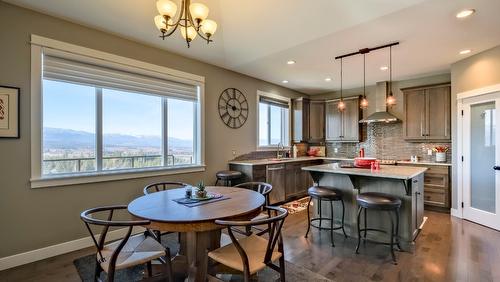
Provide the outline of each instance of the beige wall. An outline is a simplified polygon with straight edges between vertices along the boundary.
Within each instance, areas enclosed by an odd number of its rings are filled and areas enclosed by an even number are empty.
[[[452,64],[451,69],[452,93],[452,103],[451,107],[452,113],[452,138],[453,144],[456,144],[457,138],[457,102],[456,97],[458,93],[496,84],[500,84],[500,46],[498,46]],[[453,179],[452,183],[452,208],[458,208],[457,197],[457,181],[456,181],[458,173],[456,169],[457,157],[453,155],[453,168],[452,175]],[[454,152],[457,150],[451,150]]]
[[[209,183],[213,183],[215,171],[226,168],[226,161],[232,158],[231,150],[236,150],[238,154],[249,151],[256,147],[256,123],[255,110],[257,89],[290,97],[299,97],[300,93],[250,77],[128,40],[113,35],[4,3],[0,1],[0,85],[21,87],[21,138],[17,140],[0,139],[0,221],[2,226],[0,234],[0,258],[11,255],[88,236],[79,218],[79,213],[86,208],[108,204],[124,204],[141,194],[142,187],[149,183],[160,180],[173,179],[191,183],[204,179]],[[205,173],[201,173],[98,183],[94,184],[38,189],[30,189],[30,33],[115,54],[203,76],[206,78],[206,113],[205,117],[206,129],[206,159],[207,169]],[[219,93],[227,87],[239,88],[246,95],[250,105],[249,119],[243,127],[236,130],[227,128],[221,121],[217,112],[217,101]]]

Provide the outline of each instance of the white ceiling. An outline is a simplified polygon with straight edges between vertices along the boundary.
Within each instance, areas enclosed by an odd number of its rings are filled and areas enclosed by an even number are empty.
[[[396,80],[450,71],[450,64],[466,57],[500,44],[500,1],[496,0],[275,0],[195,0],[191,2],[202,2],[210,8],[209,18],[216,20],[220,26],[209,46],[197,37],[189,50],[178,32],[164,41],[158,38],[159,33],[154,26],[153,18],[157,13],[154,0],[3,0],[8,2],[112,33],[268,81],[279,84],[284,80],[290,81],[285,86],[308,94],[325,93],[339,88],[339,61],[332,60],[337,55],[400,40],[400,45],[393,48],[393,75]],[[388,72],[379,70],[380,66],[388,64],[388,49],[368,53],[366,60],[367,65],[366,78],[368,84],[388,79]],[[344,88],[362,87],[363,79],[362,55],[344,59]],[[470,18],[459,20],[454,15],[463,8],[473,8],[478,11]],[[471,53],[464,56],[457,53],[463,49],[472,49]],[[291,59],[298,62],[294,65],[287,65],[286,61]],[[332,77],[334,81],[324,82],[325,77]]]

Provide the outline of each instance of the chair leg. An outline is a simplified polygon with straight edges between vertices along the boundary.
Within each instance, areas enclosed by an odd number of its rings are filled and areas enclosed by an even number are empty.
[[[156,230],[154,231],[157,238],[157,240],[161,245],[161,232],[162,231]]]
[[[311,226],[310,217],[310,204],[312,200],[312,198],[311,196],[308,202],[307,209],[307,221],[308,225],[306,233],[304,237],[307,238],[308,236],[308,234],[310,230],[310,224]]]
[[[355,253],[358,254],[359,254],[359,249],[361,241],[361,237],[360,224],[360,216],[363,208],[360,206],[358,210],[357,217],[357,221],[358,237],[358,241]]]
[[[397,246],[401,252],[403,250],[400,245],[399,228],[400,212],[400,208],[396,209],[396,242]]]
[[[105,281],[109,282],[113,282],[114,280],[115,269],[113,268],[111,268],[107,273],[107,280]]]
[[[217,186],[218,184],[219,178],[217,178],[214,186]]]
[[[333,201],[330,201],[330,231],[331,243],[332,247],[336,247],[335,246],[333,238],[334,219],[333,210]]]
[[[151,261],[148,261],[146,264],[147,271],[148,277],[152,277],[152,266]]]
[[[367,209],[364,209],[364,229],[365,227],[364,235],[365,240],[367,236],[367,229],[366,231],[367,227]]]
[[[395,231],[394,220],[391,213],[389,211],[389,216],[391,223],[391,229],[390,244],[390,248],[392,259],[394,264],[398,264],[397,263],[394,251],[394,235]]]
[[[319,230],[321,230],[322,224],[322,199],[320,198],[318,198],[318,205],[319,221]]]
[[[342,209],[342,227],[341,225],[343,233],[346,239],[348,237],[344,228],[345,211],[345,207],[343,199],[341,199]]]
[[[285,262],[284,255],[282,255],[279,260],[280,270],[280,280],[281,282],[285,282],[286,281],[285,276]]]
[[[100,281],[100,275],[102,271],[102,269],[99,262],[96,260],[94,279],[95,282]]]
[[[173,272],[171,260],[171,255],[170,250],[169,248],[165,248],[166,257],[165,260],[165,269],[167,276],[169,282],[173,282],[174,281],[173,276]]]

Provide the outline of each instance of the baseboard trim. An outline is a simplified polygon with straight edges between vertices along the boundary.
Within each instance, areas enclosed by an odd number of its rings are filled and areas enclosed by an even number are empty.
[[[0,258],[0,271],[22,265],[59,255],[93,246],[95,246],[90,236],[62,243],[14,255],[6,257]],[[116,230],[110,231],[107,236],[107,241],[111,241],[119,239],[126,235],[127,228],[124,228]],[[141,227],[135,227],[133,230],[133,235],[144,231],[145,229]]]
[[[462,214],[460,213],[458,209],[451,208],[450,211],[451,216],[457,217],[458,218],[462,218]]]

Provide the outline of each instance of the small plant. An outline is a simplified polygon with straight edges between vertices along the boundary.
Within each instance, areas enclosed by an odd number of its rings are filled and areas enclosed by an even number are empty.
[[[201,182],[198,182],[197,187],[196,196],[199,198],[205,198],[207,195],[207,193],[205,185],[203,181],[199,181]]]
[[[449,149],[449,147],[447,146],[437,146],[433,148],[432,151],[436,152],[443,153],[447,152]]]

